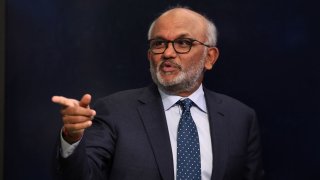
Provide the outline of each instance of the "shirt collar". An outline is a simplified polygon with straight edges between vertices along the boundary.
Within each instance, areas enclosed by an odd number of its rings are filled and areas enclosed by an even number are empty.
[[[187,97],[192,100],[200,110],[206,113],[207,113],[207,109],[205,100],[203,88],[202,84],[201,84],[198,89],[189,96]],[[158,88],[159,92],[161,96],[164,108],[165,111],[176,105],[176,102],[182,99],[185,99],[185,97],[183,97],[175,95],[169,95],[162,91]]]

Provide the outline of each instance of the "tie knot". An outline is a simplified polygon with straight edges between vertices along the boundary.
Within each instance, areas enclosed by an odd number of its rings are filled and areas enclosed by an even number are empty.
[[[186,98],[186,99],[178,101],[178,103],[182,108],[183,111],[190,111],[191,106],[193,105],[193,101],[188,98]]]

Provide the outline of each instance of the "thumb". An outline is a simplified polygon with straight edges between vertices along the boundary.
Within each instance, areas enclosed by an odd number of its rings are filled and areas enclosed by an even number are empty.
[[[84,108],[88,107],[91,101],[91,95],[89,94],[85,94],[81,99],[79,103],[79,105],[82,107],[86,107]]]

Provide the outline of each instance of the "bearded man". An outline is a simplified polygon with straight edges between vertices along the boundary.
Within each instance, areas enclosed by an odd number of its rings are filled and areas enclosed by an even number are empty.
[[[60,96],[53,96],[52,101],[63,106],[61,111],[63,124],[56,157],[57,167],[57,173],[62,179],[127,180],[219,180],[259,180],[263,176],[260,141],[256,116],[254,110],[240,102],[228,96],[216,93],[203,87],[202,82],[206,71],[211,70],[218,57],[219,52],[216,46],[217,40],[217,34],[215,24],[204,16],[190,9],[178,7],[168,10],[162,14],[151,24],[148,35],[149,43],[148,58],[150,62],[150,71],[154,84],[144,88],[124,91],[113,94],[98,100],[93,107],[89,107],[92,97],[88,94],[84,95],[80,101]]]

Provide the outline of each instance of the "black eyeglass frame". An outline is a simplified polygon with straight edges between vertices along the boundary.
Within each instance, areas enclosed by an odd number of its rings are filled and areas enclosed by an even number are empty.
[[[149,50],[154,54],[163,54],[166,50],[168,48],[168,44],[171,43],[176,53],[181,54],[185,54],[190,52],[194,42],[198,42],[199,44],[210,48],[210,47],[214,47],[214,46],[206,44],[198,40],[190,38],[178,38],[171,41],[172,40],[167,40],[159,38],[152,38],[154,39],[150,39],[148,40],[149,46]],[[189,50],[185,52],[180,52],[176,50],[175,45],[175,43],[179,40],[186,40],[190,41]],[[159,40],[163,41],[164,44],[165,42],[165,47],[163,51],[164,52],[153,52],[153,48],[152,50],[150,42],[154,40]]]

